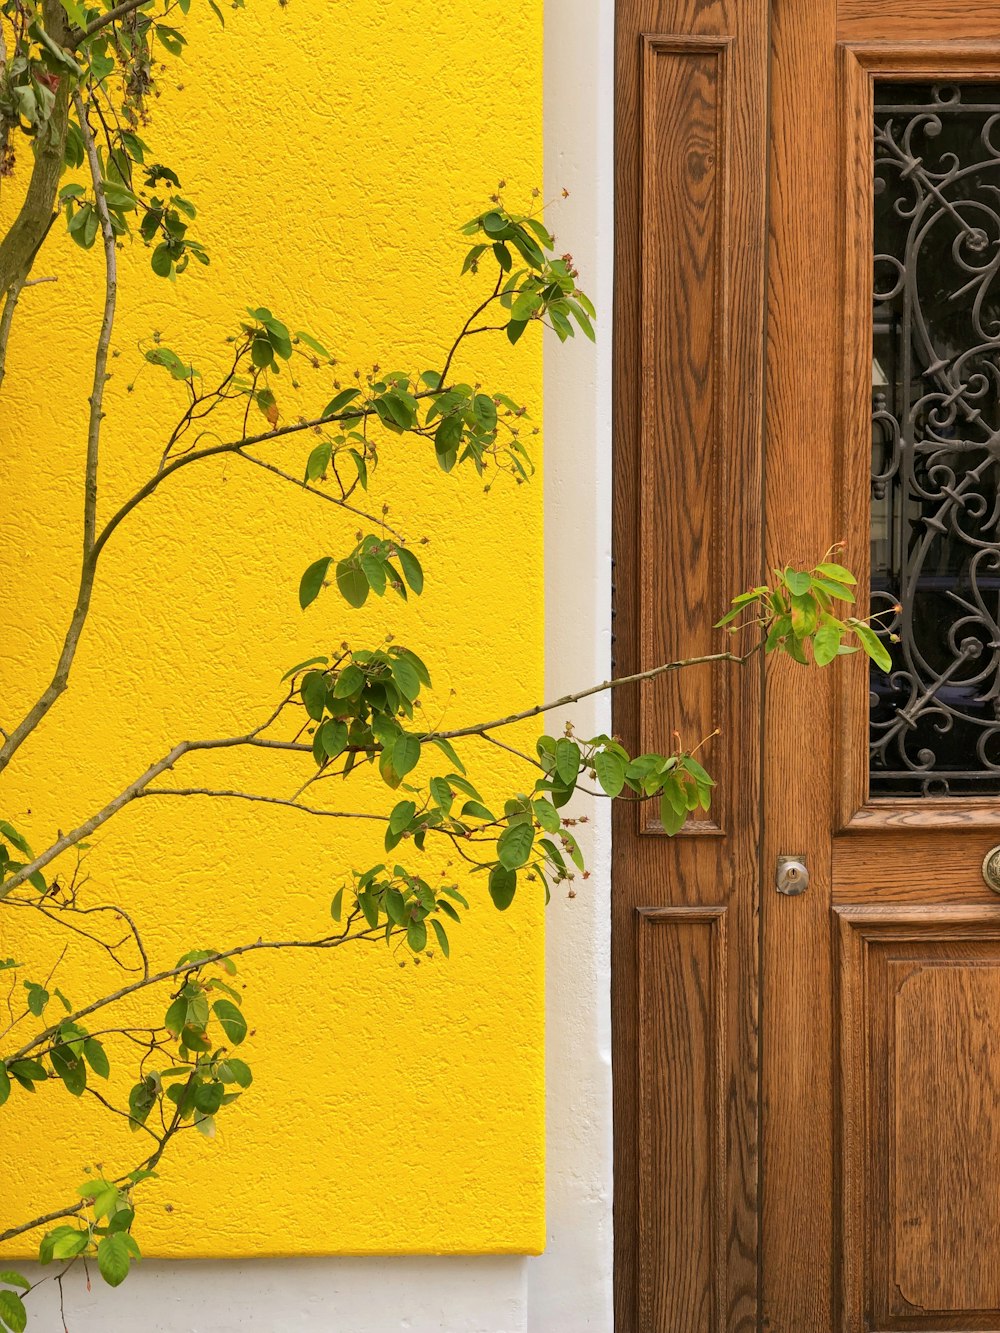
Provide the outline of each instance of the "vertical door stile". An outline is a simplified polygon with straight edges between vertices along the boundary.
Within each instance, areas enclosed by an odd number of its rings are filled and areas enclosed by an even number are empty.
[[[767,0],[621,0],[617,7],[615,386],[616,672],[627,675],[665,661],[726,646],[711,627],[733,595],[760,577],[766,147]],[[716,809],[669,839],[653,812],[623,803],[616,809],[612,921],[615,1126],[616,1329],[621,1333],[750,1333],[757,1329],[758,1037],[759,672],[719,666],[689,671],[615,696],[615,729],[632,751],[672,749],[675,728],[690,748],[720,726],[705,755],[723,793]]]
[[[832,1269],[834,1258],[834,1097],[831,1058],[833,1024],[830,896],[833,702],[830,672],[809,674],[786,657],[768,659],[765,704],[764,864],[762,954],[762,1326],[786,1333],[826,1333],[834,1328]],[[838,109],[835,45],[836,0],[773,0],[772,23],[765,492],[767,566],[813,566],[840,535],[835,529],[835,429],[838,418],[836,387],[842,337],[839,306]],[[766,874],[782,854],[805,855],[810,871],[809,891],[796,898],[775,894]]]

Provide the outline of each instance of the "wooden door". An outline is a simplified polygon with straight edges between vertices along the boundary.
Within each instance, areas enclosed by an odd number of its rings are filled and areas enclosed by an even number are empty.
[[[720,726],[708,756],[721,790],[713,815],[668,840],[642,806],[617,811],[613,897],[617,1327],[620,1333],[876,1333],[1000,1329],[1000,899],[984,879],[983,860],[1000,836],[1000,0],[620,0],[618,7],[616,394],[616,671],[722,646],[707,627],[731,597],[776,563],[812,564],[838,541],[894,641],[891,678],[853,657],[822,673],[772,659],[763,675],[713,666],[618,698],[615,727],[634,747],[662,749],[674,727],[693,742]],[[775,890],[780,856],[805,860],[809,888],[792,897]]]

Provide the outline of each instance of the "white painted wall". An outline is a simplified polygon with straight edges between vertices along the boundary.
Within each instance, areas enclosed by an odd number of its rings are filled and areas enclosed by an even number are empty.
[[[547,918],[547,1251],[539,1258],[500,1257],[352,1258],[210,1262],[144,1261],[117,1292],[97,1280],[88,1294],[81,1273],[66,1281],[65,1302],[70,1333],[432,1333],[612,1333],[612,1140],[610,1044],[610,821],[606,803],[596,803],[589,825],[579,832],[592,876],[576,883],[576,898],[554,897]],[[585,288],[594,295],[600,317],[598,346],[579,338],[547,359],[545,377],[546,641],[548,697],[560,697],[608,676],[610,668],[611,446],[611,320],[613,264],[613,0],[546,0],[545,115],[546,199],[571,191],[549,220],[572,248]],[[48,1282],[32,1296],[32,1333],[62,1333],[57,1290]],[[566,710],[582,737],[610,729],[610,700],[605,695]]]

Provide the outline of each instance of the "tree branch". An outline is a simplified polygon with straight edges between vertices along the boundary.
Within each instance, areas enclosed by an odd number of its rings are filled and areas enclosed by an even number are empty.
[[[355,941],[385,938],[385,926],[381,925],[352,933],[349,928],[341,933],[311,940],[257,941],[215,953],[195,964],[188,962],[127,984],[61,1019],[59,1023],[43,1030],[17,1051],[4,1058],[7,1065],[24,1058],[51,1040],[61,1025],[75,1023],[95,1012],[148,987],[172,980],[219,962],[263,950],[269,951],[298,949],[324,951]],[[0,1243],[22,1230],[31,1229],[24,1227],[16,1231],[0,1233]],[[401,929],[391,932],[391,937],[405,932]]]
[[[694,666],[725,662],[743,665],[761,650],[764,645],[763,641],[743,655],[728,652],[709,654],[673,661],[630,676],[607,680],[582,691],[485,723],[472,725],[451,730],[440,730],[422,734],[421,740],[451,739],[484,734],[489,731],[508,726],[577,702],[594,695],[626,685],[651,680],[668,673]]]
[[[70,103],[70,77],[65,73],[60,76],[55,98],[43,139],[39,141],[26,193],[19,213],[0,242],[0,292],[7,293],[15,283],[26,278],[49,229],[55,212],[55,200],[62,172]],[[69,44],[69,29],[67,16],[59,0],[42,0],[43,18],[46,32],[61,46]]]
[[[303,804],[293,799],[281,798],[235,790],[190,787],[186,788],[147,788],[136,793],[136,797],[183,797],[200,796],[224,799],[234,799],[286,807],[308,815],[330,818],[385,822],[386,816],[372,813],[332,810]]]
[[[52,680],[37,701],[0,747],[0,773],[4,769],[25,739],[38,724],[67,687],[69,674],[89,610],[96,571],[96,531],[99,449],[109,348],[114,322],[117,294],[117,268],[115,240],[104,190],[99,158],[81,95],[77,92],[74,97],[95,195],[96,209],[102,233],[105,262],[105,293],[101,325],[96,348],[89,415],[84,482],[84,510],[82,562],[76,602]]]
[[[145,4],[150,0],[122,0],[124,1],[90,23],[87,27],[76,34],[66,43],[67,49],[76,50],[80,45],[105,27],[128,15]]]
[[[287,696],[265,721],[252,731],[242,736],[212,740],[179,742],[162,758],[153,764],[106,805],[70,832],[63,834],[46,850],[13,874],[0,885],[0,902],[38,871],[42,870],[58,856],[87,837],[125,806],[138,797],[155,778],[172,767],[182,757],[189,752],[224,749],[261,743],[260,734],[274,722],[291,697]],[[312,751],[310,747],[275,741],[272,748],[292,748]]]

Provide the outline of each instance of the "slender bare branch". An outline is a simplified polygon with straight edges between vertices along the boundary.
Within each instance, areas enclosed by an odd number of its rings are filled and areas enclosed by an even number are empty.
[[[629,676],[606,680],[587,689],[506,716],[489,722],[448,730],[441,730],[425,733],[422,740],[451,739],[479,735],[570,705],[597,694],[626,685],[652,680],[668,673],[699,665],[727,662],[743,665],[762,649],[762,642],[743,655],[727,652],[709,654],[676,660]]]
[[[26,715],[13,729],[0,748],[0,772],[5,767],[22,742],[38,724],[66,688],[70,671],[90,605],[96,571],[97,507],[99,450],[109,347],[113,329],[117,296],[117,269],[115,240],[104,190],[100,163],[81,95],[77,91],[74,96],[95,196],[96,208],[102,233],[105,262],[105,290],[101,325],[96,349],[89,414],[84,483],[84,509],[82,562],[76,602],[52,680]]]
[[[294,800],[235,790],[192,787],[184,788],[166,788],[148,787],[137,793],[137,797],[185,797],[200,796],[223,799],[233,799],[275,805],[292,809],[308,815],[328,818],[385,822],[385,816],[371,813],[325,809],[321,807],[310,806]]]
[[[240,448],[235,451],[238,457],[275,475],[286,482],[335,505],[342,509],[381,527],[399,540],[403,540],[402,535],[386,523],[383,516],[378,518],[351,504],[344,499],[320,490],[288,473],[267,461],[248,454]]]
[[[139,991],[180,977],[218,962],[259,951],[294,950],[324,951],[336,948],[346,943],[385,937],[385,926],[381,925],[352,933],[349,927],[341,933],[309,940],[255,941],[213,954],[195,964],[188,962],[129,983],[61,1019],[59,1024],[48,1027],[15,1052],[4,1059],[7,1065],[24,1058],[51,1040],[61,1024],[72,1024]],[[11,1233],[0,1233],[0,1242],[8,1238]]]
[[[87,451],[85,469],[85,495],[83,557],[85,562],[95,546],[96,534],[99,452],[105,386],[108,378],[107,363],[117,301],[117,268],[115,238],[105,194],[101,165],[81,93],[75,92],[74,98],[95,197],[95,204],[102,235],[105,264],[105,292],[102,319],[96,350],[88,424]]]

